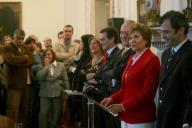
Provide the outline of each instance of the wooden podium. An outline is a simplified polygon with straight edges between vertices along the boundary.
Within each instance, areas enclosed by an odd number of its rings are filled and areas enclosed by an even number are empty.
[[[0,116],[0,128],[15,128],[15,124],[14,120],[11,119],[5,116],[1,115]]]
[[[95,105],[102,109],[102,110],[107,112],[113,116],[117,116],[119,114],[115,114],[111,111],[105,107],[103,106],[98,102],[94,100],[85,94],[84,94],[81,92],[79,92],[75,90],[63,90],[64,92],[65,93],[70,96],[71,95],[78,95],[83,97],[87,99],[88,100],[87,105],[87,115],[88,113],[87,118],[88,124],[88,128],[94,128],[94,105]]]

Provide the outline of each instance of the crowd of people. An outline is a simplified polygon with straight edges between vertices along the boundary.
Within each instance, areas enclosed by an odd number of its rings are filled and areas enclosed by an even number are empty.
[[[72,40],[74,30],[71,25],[65,25],[62,31],[58,32],[58,42],[52,44],[52,39],[47,36],[44,40],[44,50],[36,35],[31,35],[25,39],[25,34],[24,30],[20,29],[15,30],[12,37],[8,35],[4,36],[1,44],[0,55],[0,87],[1,91],[0,100],[0,114],[12,119],[17,124],[22,124],[23,128],[86,128],[90,127],[90,122],[88,118],[90,113],[87,110],[88,100],[81,96],[67,95],[64,90],[75,90],[81,92],[94,100],[113,114],[118,114],[118,116],[114,116],[102,109],[99,105],[95,105],[94,109],[93,122],[95,128],[190,128],[192,125],[192,78],[190,74],[192,71],[192,44],[187,37],[189,27],[189,23],[182,13],[175,11],[170,11],[161,16],[161,35],[168,47],[162,54],[160,59],[151,49],[151,42],[152,34],[149,26],[129,20],[122,24],[119,36],[117,30],[109,26],[100,30],[99,38],[91,34],[85,34],[81,36],[80,40]],[[122,48],[118,46],[118,39],[120,36]],[[159,97],[155,100],[155,96]]]

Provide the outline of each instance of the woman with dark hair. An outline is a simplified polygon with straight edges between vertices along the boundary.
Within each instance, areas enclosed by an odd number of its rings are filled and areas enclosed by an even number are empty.
[[[51,128],[57,128],[59,124],[59,120],[61,112],[62,104],[62,88],[69,89],[69,83],[67,75],[64,64],[55,60],[56,58],[56,56],[53,50],[51,49],[46,49],[43,54],[43,57],[42,64],[39,65],[39,70],[36,75],[36,77],[40,85],[39,95],[40,99],[40,104],[39,123],[39,128],[48,128],[48,126]],[[51,116],[51,117],[48,116],[52,115]]]
[[[79,59],[77,56],[75,60],[76,66],[77,67],[70,67],[72,74],[73,72],[73,77],[72,84],[71,86],[72,90],[76,90],[81,92],[83,87],[83,84],[85,80],[85,77],[83,73],[82,75],[82,71],[86,70],[88,67],[88,65],[87,65],[90,61],[92,57],[90,51],[89,47],[89,43],[88,43],[90,38],[95,36],[90,34],[86,34],[82,36],[81,37],[80,47],[82,51],[82,52]],[[68,120],[64,118],[62,119],[63,121],[61,122],[65,125],[69,125],[69,127],[73,127],[71,126],[76,124],[73,123],[76,122],[80,121],[80,117],[81,103],[81,97],[79,96],[69,96],[69,99],[67,99],[68,105],[65,109],[68,109],[69,107],[69,111],[70,115],[69,120]],[[65,116],[66,117],[67,116],[65,112],[63,116],[63,117]]]
[[[78,76],[81,76],[83,70],[86,70],[88,67],[88,65],[87,65],[90,61],[92,58],[89,47],[89,39],[95,36],[91,35],[92,34],[86,34],[82,36],[81,37],[81,42],[80,44],[82,48],[82,52],[80,56],[79,60],[77,60],[75,61],[77,66],[76,65],[76,69],[74,73],[73,83],[72,85],[72,89],[79,90],[77,91],[82,91],[82,90],[84,79],[81,79],[83,78]]]
[[[89,62],[91,59],[92,58],[91,55],[89,47],[89,39],[95,36],[88,34],[84,34],[86,35],[81,36],[81,40],[80,44],[82,48],[82,53],[80,57],[80,59],[77,64],[77,70],[75,71],[79,71],[78,70],[86,68],[87,62]]]

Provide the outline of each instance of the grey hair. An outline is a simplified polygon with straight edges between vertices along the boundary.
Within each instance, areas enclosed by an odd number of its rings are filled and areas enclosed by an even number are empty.
[[[25,36],[25,34],[24,30],[18,28],[18,30],[17,28],[14,32],[14,36]]]

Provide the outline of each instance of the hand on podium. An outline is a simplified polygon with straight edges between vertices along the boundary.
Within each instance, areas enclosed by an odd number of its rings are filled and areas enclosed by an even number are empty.
[[[110,97],[108,97],[106,98],[101,101],[101,105],[105,106],[103,107],[108,107],[113,101],[114,100]]]
[[[125,110],[122,104],[112,104],[107,107],[112,113],[117,114],[120,112],[126,111]]]
[[[120,112],[125,111],[125,110],[122,104],[113,104],[113,99],[110,97],[108,97],[106,98],[101,101],[101,106],[102,104],[105,108],[106,106],[108,110],[109,109],[112,113],[117,114]]]

